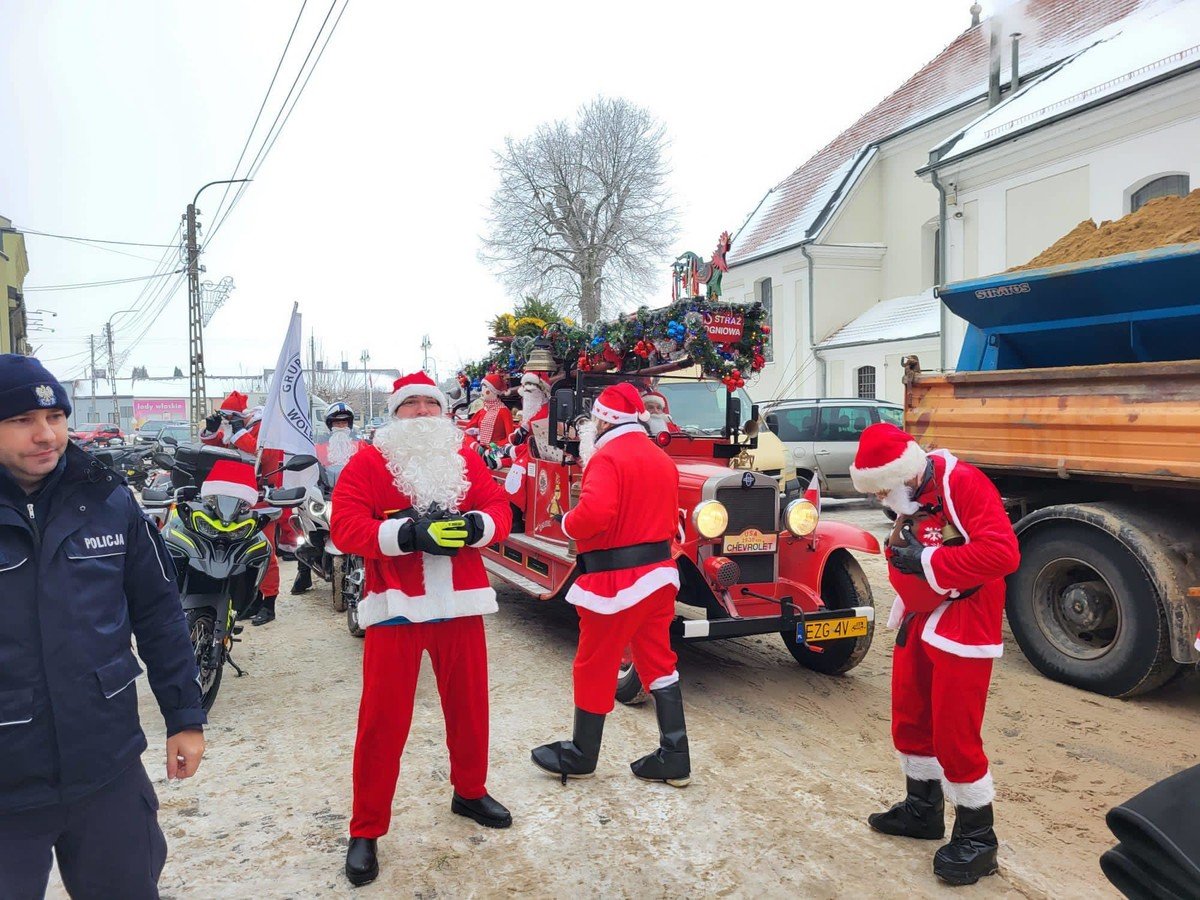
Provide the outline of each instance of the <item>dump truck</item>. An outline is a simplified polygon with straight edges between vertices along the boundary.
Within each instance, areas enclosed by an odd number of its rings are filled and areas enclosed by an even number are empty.
[[[984,470],[1000,488],[1020,539],[1021,565],[1008,581],[1007,617],[1015,639],[1030,662],[1049,678],[1105,695],[1125,698],[1155,689],[1200,659],[1200,358],[1200,242],[1038,269],[1012,272],[941,286],[937,295],[970,326],[954,373],[922,373],[917,359],[906,359],[905,427],[927,449],[944,448]]]

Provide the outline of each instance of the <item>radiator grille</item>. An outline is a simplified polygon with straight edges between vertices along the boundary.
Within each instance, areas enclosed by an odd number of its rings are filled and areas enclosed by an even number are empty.
[[[778,524],[776,510],[777,492],[774,486],[765,485],[748,488],[734,487],[722,487],[717,489],[715,498],[727,507],[729,517],[728,534],[739,534],[751,527],[765,533],[775,533],[778,529]]]
[[[731,557],[739,565],[741,572],[741,583],[745,584],[760,583],[770,583],[776,581],[775,570],[775,564],[776,558],[774,554],[739,554]]]

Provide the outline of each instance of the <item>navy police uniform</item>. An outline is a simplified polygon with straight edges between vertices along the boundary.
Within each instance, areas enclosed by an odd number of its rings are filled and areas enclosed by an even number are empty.
[[[130,646],[133,635],[170,735],[205,723],[194,655],[178,595],[173,567],[159,534],[116,474],[71,445],[37,492],[28,496],[0,467],[0,900],[23,900],[44,895],[54,847],[64,882],[73,898],[157,898],[156,883],[166,857],[166,844],[157,822],[157,799],[139,756],[148,745],[139,723],[135,681],[143,672]]]

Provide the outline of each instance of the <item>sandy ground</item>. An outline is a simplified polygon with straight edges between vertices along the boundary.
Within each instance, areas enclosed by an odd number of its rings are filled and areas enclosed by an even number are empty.
[[[534,601],[504,587],[500,613],[488,619],[493,733],[489,790],[515,814],[511,830],[490,831],[451,813],[444,734],[432,676],[426,664],[395,801],[392,831],[380,841],[382,877],[355,897],[613,896],[618,897],[757,896],[841,897],[946,895],[929,868],[937,843],[888,838],[867,830],[865,816],[897,799],[902,786],[887,729],[891,633],[881,628],[865,663],[845,677],[829,678],[801,669],[775,637],[682,646],[680,660],[693,760],[693,783],[684,790],[638,782],[626,765],[658,743],[653,707],[620,708],[609,718],[598,776],[564,786],[534,769],[527,756],[532,745],[567,736],[571,720],[570,669],[577,625],[571,608]],[[208,731],[209,748],[198,777],[182,784],[164,783],[162,722],[143,681],[140,702],[151,745],[144,762],[157,784],[170,854],[161,885],[163,897],[338,897],[352,894],[341,872],[350,804],[350,778],[362,643],[348,635],[323,586],[300,598],[283,598],[279,620],[265,628],[247,628],[237,657],[249,676],[225,679]],[[1200,726],[1200,682],[1188,676],[1150,697],[1120,702],[1046,681],[1024,660],[1011,638],[995,675],[984,732],[998,789],[997,828],[1001,842],[1001,873],[963,891],[979,897],[1116,897],[1098,869],[1097,858],[1112,843],[1102,820],[1107,809],[1167,775],[1198,762],[1194,736]],[[878,511],[843,508],[831,514],[883,533],[887,525]],[[890,597],[880,560],[864,559],[882,615]],[[49,896],[65,897],[56,876]],[[284,563],[285,587],[295,570]]]

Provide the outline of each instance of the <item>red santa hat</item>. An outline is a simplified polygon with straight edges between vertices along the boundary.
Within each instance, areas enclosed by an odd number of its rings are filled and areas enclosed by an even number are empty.
[[[423,371],[419,371],[402,377],[394,382],[392,394],[388,398],[387,407],[390,414],[394,415],[399,406],[408,398],[416,396],[422,396],[434,399],[440,404],[443,413],[447,412],[448,406],[446,397],[428,374]]]
[[[625,381],[606,388],[592,404],[591,414],[602,421],[615,425],[645,422],[649,417],[641,396],[634,386]]]
[[[207,497],[216,495],[236,497],[252,506],[258,502],[259,494],[253,465],[243,461],[221,459],[216,461],[200,489],[200,497]]]
[[[537,371],[526,371],[523,375],[520,383],[522,388],[526,386],[535,386],[546,395],[549,396],[550,390],[550,386],[549,373]]]
[[[861,493],[876,493],[892,491],[911,479],[924,475],[927,463],[927,455],[912,436],[891,423],[883,422],[871,425],[862,432],[854,462],[849,469],[856,490]]]
[[[652,398],[656,398],[662,405],[664,413],[670,414],[669,404],[666,397],[659,392],[655,391],[647,391],[643,396],[643,401]]]
[[[490,373],[482,379],[481,386],[485,391],[489,390],[498,395],[505,393],[507,386],[502,376],[498,373]]]
[[[240,415],[244,413],[248,406],[248,397],[244,394],[235,390],[230,393],[222,402],[218,410],[219,413],[235,415]]]

